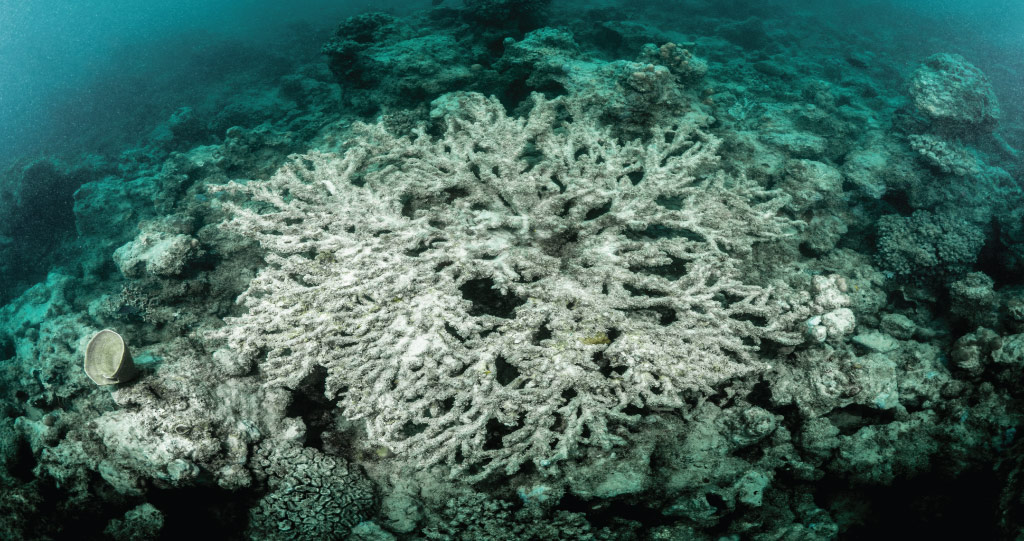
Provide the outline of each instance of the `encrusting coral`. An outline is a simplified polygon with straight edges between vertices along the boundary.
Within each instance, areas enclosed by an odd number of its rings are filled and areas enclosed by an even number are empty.
[[[800,323],[826,309],[781,282],[743,280],[739,270],[757,244],[788,236],[800,225],[778,215],[787,198],[715,170],[717,141],[694,122],[660,127],[649,143],[620,143],[581,114],[571,122],[557,122],[566,100],[534,96],[530,113],[524,118],[509,117],[498,100],[473,93],[453,93],[432,102],[441,135],[395,136],[379,125],[359,125],[345,155],[311,153],[297,157],[268,181],[214,187],[237,195],[224,203],[235,216],[226,227],[261,242],[268,263],[239,299],[249,311],[212,335],[256,362],[268,385],[294,388],[319,364],[327,369],[326,392],[350,419],[364,419],[370,440],[412,458],[420,468],[442,463],[466,480],[480,479],[494,471],[515,472],[527,460],[549,474],[582,446],[608,448],[626,441],[643,408],[683,408],[731,378],[768,369],[756,354],[763,339],[793,347],[804,340]]]

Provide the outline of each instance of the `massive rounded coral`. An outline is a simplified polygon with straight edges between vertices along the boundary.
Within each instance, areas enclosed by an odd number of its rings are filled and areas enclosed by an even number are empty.
[[[346,535],[351,528],[366,518],[374,502],[373,487],[357,466],[348,464],[343,458],[329,456],[310,447],[280,446],[260,446],[253,460],[254,469],[266,477],[269,490],[250,512],[250,532],[253,539],[292,540],[316,539],[321,540],[348,539]]]

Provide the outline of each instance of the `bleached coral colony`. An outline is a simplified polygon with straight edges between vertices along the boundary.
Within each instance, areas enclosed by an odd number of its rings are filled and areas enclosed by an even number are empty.
[[[23,163],[1,184],[3,212],[29,224],[37,201],[75,185],[73,204],[54,226],[75,229],[80,253],[0,309],[0,538],[53,539],[76,527],[87,538],[180,538],[184,533],[255,539],[825,539],[964,531],[952,514],[974,512],[972,532],[1008,535],[1021,526],[1020,379],[1024,365],[1024,237],[1020,155],[1024,118],[964,56],[930,54],[894,82],[900,48],[838,54],[817,28],[695,3],[627,13],[613,7],[559,11],[541,1],[475,0],[412,15],[364,14],[344,20],[318,60],[210,111],[180,109],[142,145],[111,158]],[[83,346],[105,327],[127,339],[138,375],[130,382],[98,387],[82,371]],[[0,222],[0,274],[17,275],[5,262],[39,257],[18,224]],[[786,35],[825,45],[803,49],[779,37]]]
[[[297,156],[267,182],[225,186],[269,207],[257,211],[229,204],[235,216],[228,227],[259,242],[268,251],[267,264],[241,297],[249,311],[218,332],[238,354],[257,364],[269,384],[295,388],[318,365],[326,368],[326,392],[350,419],[366,419],[368,438],[427,467],[441,461],[466,480],[480,480],[497,468],[511,475],[526,461],[553,475],[558,461],[577,455],[580,442],[609,451],[629,441],[628,427],[639,422],[642,407],[686,411],[686,398],[698,399],[735,376],[763,372],[769,367],[754,354],[763,339],[790,346],[802,343],[801,323],[817,313],[809,294],[794,292],[783,283],[759,285],[744,282],[742,264],[756,246],[795,232],[796,224],[777,215],[785,197],[716,172],[718,141],[690,123],[659,127],[650,142],[617,143],[609,131],[584,118],[556,124],[560,103],[535,95],[525,118],[508,117],[499,100],[471,92],[440,96],[431,114],[444,126],[436,138],[422,131],[396,138],[379,125],[360,125],[343,156],[308,154]]]

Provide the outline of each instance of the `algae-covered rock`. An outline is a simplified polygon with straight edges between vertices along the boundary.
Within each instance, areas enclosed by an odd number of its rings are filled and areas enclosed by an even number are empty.
[[[761,137],[765,142],[783,149],[793,157],[814,159],[824,157],[828,143],[825,138],[805,131],[780,131],[765,132]]]
[[[915,106],[938,127],[961,131],[970,130],[991,131],[997,124],[1001,115],[997,98],[989,80],[980,70],[960,55],[942,53],[928,57],[914,74],[910,84],[910,92],[913,97]]]
[[[799,213],[815,208],[825,208],[835,204],[837,199],[842,196],[842,175],[838,170],[824,163],[803,159],[788,161],[785,166],[785,175],[779,185],[793,198],[787,205]]]
[[[82,372],[82,355],[86,344],[98,326],[84,313],[75,307],[74,300],[81,283],[69,276],[53,271],[45,282],[36,284],[10,303],[0,308],[0,352],[7,362],[0,362],[0,392],[23,393],[33,405],[62,405],[66,399],[93,386]]]
[[[179,274],[185,269],[189,262],[201,254],[198,240],[187,235],[156,232],[143,232],[134,240],[123,245],[114,252],[114,260],[118,268],[126,278],[138,278],[147,274],[159,277],[171,277]]]
[[[899,343],[890,336],[879,332],[870,332],[859,334],[852,337],[852,342],[871,352],[884,353],[888,353],[894,351],[899,348]]]
[[[990,329],[982,327],[958,339],[953,348],[950,357],[951,368],[959,372],[959,375],[974,378],[981,376],[991,361],[992,352],[1001,348],[1003,340],[997,333]]]
[[[847,154],[843,168],[844,179],[855,185],[867,196],[878,200],[885,194],[887,187],[884,178],[884,173],[889,166],[887,153],[883,149],[877,148],[856,150]]]
[[[913,337],[917,329],[916,323],[903,314],[886,314],[881,317],[880,329],[885,333],[901,340],[908,340]]]
[[[602,499],[640,493],[651,484],[650,459],[652,444],[639,444],[626,449],[595,458],[578,465],[570,464],[566,466],[564,477],[572,493],[584,499]]]
[[[962,278],[951,283],[949,289],[951,304],[951,312],[955,315],[964,319],[975,326],[995,326],[999,318],[998,312],[1000,304],[999,297],[994,289],[995,281],[983,272],[971,272]]]
[[[413,28],[389,15],[378,13],[369,13],[350,18],[339,26],[333,39],[323,46],[322,52],[328,57],[330,69],[345,90],[344,98],[366,113],[387,106],[413,107],[446,92],[471,88],[482,82],[480,70],[472,67],[487,62],[487,52],[477,44],[445,31],[432,32],[430,28]]]
[[[358,524],[353,528],[347,539],[354,541],[393,541],[397,538],[395,536],[372,521],[365,521]]]
[[[835,467],[859,483],[888,485],[899,476],[926,471],[932,464],[932,456],[942,448],[937,432],[935,414],[929,411],[912,414],[907,420],[863,427],[848,436],[842,436],[835,461]]]
[[[118,541],[130,541],[142,539],[156,539],[164,525],[164,517],[162,512],[149,503],[144,503],[126,512],[122,519],[111,519],[103,533]]]
[[[556,88],[564,86],[563,80],[566,76],[566,68],[570,67],[572,62],[576,62],[581,53],[572,33],[564,30],[549,28],[542,28],[528,33],[519,41],[508,37],[503,44],[503,55],[494,66],[509,77],[525,80],[526,84],[534,88]]]

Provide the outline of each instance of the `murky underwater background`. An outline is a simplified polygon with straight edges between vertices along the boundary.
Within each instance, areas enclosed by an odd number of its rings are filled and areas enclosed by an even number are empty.
[[[1024,533],[1020,402],[1024,355],[1024,7],[1016,2],[608,1],[502,0],[310,2],[147,2],[3,3],[0,12],[0,539],[176,539],[199,532],[224,539],[856,539],[897,537],[1012,539]]]

